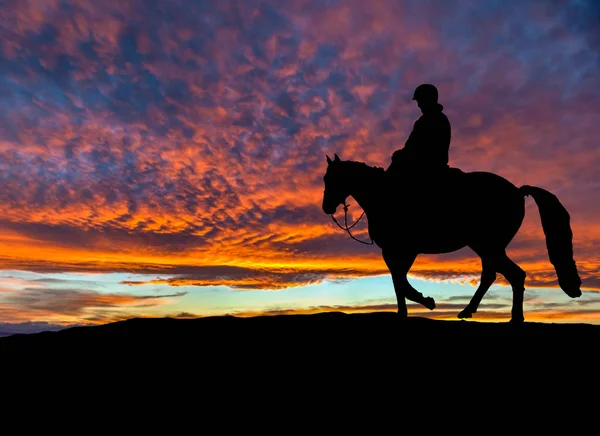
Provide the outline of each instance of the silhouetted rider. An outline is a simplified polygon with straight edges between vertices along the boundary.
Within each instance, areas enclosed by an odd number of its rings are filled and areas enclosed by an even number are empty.
[[[403,148],[394,152],[391,165],[386,172],[407,171],[412,174],[434,176],[444,169],[448,168],[449,156],[449,149],[451,138],[451,127],[448,119],[442,111],[443,107],[438,101],[438,91],[436,87],[430,84],[422,84],[417,87],[414,93],[413,98],[417,103],[423,114],[415,123],[412,131]]]

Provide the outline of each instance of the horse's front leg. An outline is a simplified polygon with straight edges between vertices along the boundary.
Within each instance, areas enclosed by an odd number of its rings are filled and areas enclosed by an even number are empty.
[[[496,273],[493,262],[486,257],[482,257],[482,272],[479,286],[467,306],[458,314],[458,318],[462,319],[467,318],[471,318],[474,313],[476,313],[483,297],[496,279]]]
[[[433,298],[424,296],[414,288],[410,284],[406,277],[418,254],[410,252],[392,251],[386,248],[382,252],[384,260],[390,271],[398,304],[398,315],[402,318],[406,318],[408,315],[406,304],[406,299],[419,303],[431,310],[435,309],[435,302]]]

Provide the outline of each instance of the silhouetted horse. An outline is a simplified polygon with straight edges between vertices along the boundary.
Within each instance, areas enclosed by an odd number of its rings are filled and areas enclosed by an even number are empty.
[[[511,322],[524,322],[523,298],[526,273],[507,256],[506,248],[522,224],[525,212],[525,196],[531,195],[538,206],[550,261],[554,265],[560,286],[567,295],[573,298],[579,297],[581,282],[573,257],[572,236],[569,214],[554,195],[543,189],[526,185],[519,188],[496,174],[485,172],[466,173],[454,168],[449,169],[443,183],[436,186],[429,193],[421,191],[422,196],[414,195],[410,180],[393,177],[381,168],[369,166],[361,162],[341,161],[336,153],[334,161],[327,156],[328,167],[324,178],[325,188],[322,206],[324,213],[334,215],[339,204],[344,204],[347,197],[352,196],[363,209],[368,219],[368,235],[382,250],[383,259],[390,271],[398,303],[398,314],[405,319],[407,315],[406,298],[433,310],[436,302],[430,297],[425,297],[410,285],[407,275],[418,254],[436,254],[452,252],[467,246],[480,256],[482,264],[480,284],[470,302],[459,314],[458,318],[470,318],[477,310],[481,300],[496,278],[496,272],[501,273],[511,285],[513,293]]]

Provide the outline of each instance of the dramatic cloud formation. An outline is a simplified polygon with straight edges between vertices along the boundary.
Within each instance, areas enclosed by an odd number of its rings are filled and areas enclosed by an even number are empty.
[[[133,285],[156,284],[168,284],[172,286],[227,286],[234,289],[249,290],[255,289],[272,290],[286,289],[291,287],[316,283],[326,280],[341,281],[371,275],[384,275],[388,270],[372,271],[345,269],[295,269],[287,268],[283,269],[277,268],[252,269],[227,266],[219,267],[204,267],[186,268],[186,272],[181,275],[164,279],[159,278],[148,281],[125,281],[121,284]]]
[[[413,88],[424,81],[436,84],[453,129],[450,164],[466,170],[494,171],[517,185],[532,184],[554,192],[571,213],[576,257],[586,289],[600,289],[599,149],[600,125],[600,8],[595,1],[360,1],[292,0],[288,1],[74,0],[6,0],[0,15],[0,269],[46,272],[127,272],[156,275],[155,279],[126,283],[230,287],[236,289],[283,289],[334,280],[386,274],[378,249],[353,242],[320,210],[327,153],[387,168],[392,152],[402,146],[419,111],[411,100]],[[75,319],[87,308],[112,308],[158,301],[118,294],[96,294],[78,290],[54,304],[55,295],[34,288],[1,296],[2,310],[18,307],[27,312],[62,313]],[[556,276],[548,259],[537,208],[529,199],[525,223],[508,251],[528,273],[528,286],[556,286]],[[419,257],[412,273],[431,280],[478,281],[480,265],[473,253],[466,249],[452,255]],[[362,211],[355,205],[349,209],[354,221]],[[366,238],[364,223],[359,224],[356,236]]]
[[[186,295],[186,291],[167,295],[130,295],[122,293],[116,294],[108,294],[90,290],[80,290],[38,287],[26,287],[12,292],[4,290],[4,295],[0,295],[0,319],[22,320],[35,319],[55,320],[62,324],[69,322],[73,323],[82,320],[87,322],[112,321],[128,318],[133,312],[140,314],[139,309],[151,308],[160,304],[162,299],[176,298]],[[127,309],[126,313],[119,310]]]

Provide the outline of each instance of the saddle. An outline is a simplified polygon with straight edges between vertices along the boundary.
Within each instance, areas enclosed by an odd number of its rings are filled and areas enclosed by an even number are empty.
[[[461,183],[465,174],[461,169],[452,167],[448,167],[440,169],[421,169],[421,168],[402,171],[398,173],[386,171],[391,194],[401,188],[403,198],[411,208],[425,209],[429,211],[434,210],[438,211],[451,203],[456,196],[462,189]]]

